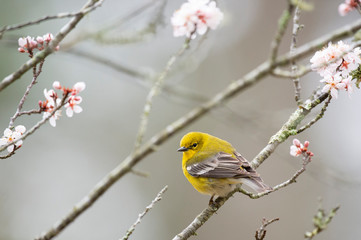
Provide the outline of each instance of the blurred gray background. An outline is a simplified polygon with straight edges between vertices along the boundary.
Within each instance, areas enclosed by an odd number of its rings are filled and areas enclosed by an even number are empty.
[[[39,82],[33,89],[25,105],[25,109],[36,108],[38,101],[44,99],[43,88],[50,89],[54,80],[70,87],[78,81],[86,81],[86,90],[81,93],[83,112],[70,118],[63,116],[54,128],[47,124],[25,141],[22,147],[12,158],[0,161],[0,239],[9,240],[33,239],[60,219],[104,176],[117,165],[132,151],[148,88],[141,84],[142,80],[75,54],[60,51],[47,58]],[[57,239],[119,239],[134,222],[137,217],[165,185],[170,186],[163,198],[138,226],[130,239],[170,239],[183,229],[207,206],[209,198],[196,192],[184,177],[181,168],[181,154],[176,152],[181,137],[189,131],[204,131],[229,141],[247,158],[251,159],[260,151],[296,108],[293,95],[293,86],[291,80],[269,77],[185,128],[160,147],[158,151],[145,158],[135,168],[150,174],[145,178],[129,173],[119,181],[87,211],[59,235]],[[361,233],[359,200],[361,196],[360,125],[360,94],[357,88],[351,98],[342,92],[338,100],[332,101],[323,119],[296,138],[311,141],[310,148],[315,154],[313,161],[297,183],[259,200],[254,200],[237,193],[198,232],[198,236],[190,239],[254,239],[255,230],[260,226],[262,217],[269,219],[279,217],[280,221],[269,226],[266,239],[303,239],[304,232],[313,229],[312,218],[316,212],[321,197],[326,210],[340,204],[341,208],[327,230],[319,235],[316,239],[358,239]],[[146,140],[170,123],[211,97],[267,59],[270,44],[276,29],[278,19],[286,5],[286,1],[223,1],[217,1],[225,16],[220,28],[210,33],[197,50],[198,38],[166,81],[167,89],[155,99],[146,136]],[[148,34],[143,41],[126,44],[101,44],[92,40],[86,40],[74,46],[73,49],[101,57],[142,72],[156,73],[161,71],[169,58],[181,45],[185,39],[173,37],[169,18],[183,1],[168,1],[164,11],[164,23],[157,27],[156,35]],[[314,11],[301,13],[301,22],[306,26],[299,34],[299,46],[359,18],[355,11],[341,18],[336,11],[341,1],[314,1]],[[53,13],[77,11],[86,1],[43,1],[1,0],[0,26],[23,22]],[[47,22],[6,34],[0,42],[0,79],[15,71],[28,57],[17,52],[17,37],[22,36],[36,36],[51,32],[55,35],[68,19]],[[124,17],[147,2],[143,0],[130,1],[105,1],[103,6],[85,17],[73,32],[64,40],[64,44]],[[301,160],[289,156],[290,137],[258,170],[267,184],[275,185],[291,177],[301,167]],[[0,129],[5,129],[32,76],[28,73],[0,93]],[[112,31],[115,35],[130,36],[145,26],[154,16],[158,8],[158,4]],[[319,85],[319,75],[311,73],[301,79],[303,99],[307,98],[314,88]],[[22,124],[29,128],[39,120],[40,116],[25,117],[17,120],[16,125]],[[281,53],[288,51],[290,42],[290,26],[281,48]]]

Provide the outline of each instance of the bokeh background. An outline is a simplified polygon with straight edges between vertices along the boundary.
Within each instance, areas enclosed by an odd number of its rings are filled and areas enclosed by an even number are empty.
[[[0,239],[9,240],[31,239],[48,229],[89,192],[97,182],[124,159],[132,151],[142,111],[149,88],[149,81],[135,77],[104,64],[80,56],[80,52],[100,57],[142,73],[153,75],[162,70],[170,56],[180,48],[185,39],[173,37],[169,19],[182,1],[167,1],[162,19],[155,32],[146,34],[138,41],[107,44],[88,38],[73,46],[70,52],[60,51],[47,58],[38,83],[33,89],[25,105],[25,109],[36,108],[38,101],[44,99],[43,88],[50,89],[54,80],[70,87],[78,81],[86,81],[86,90],[81,93],[83,112],[70,119],[63,115],[54,128],[47,124],[26,140],[21,148],[12,158],[0,161]],[[293,86],[291,80],[268,77],[185,128],[166,142],[155,152],[136,165],[135,169],[149,173],[149,177],[142,177],[129,173],[119,181],[87,211],[59,235],[56,239],[119,239],[134,222],[137,217],[165,185],[170,186],[163,198],[137,227],[131,239],[170,239],[182,230],[207,206],[209,198],[196,192],[184,177],[181,168],[181,154],[176,151],[181,137],[189,131],[204,131],[230,141],[246,158],[251,159],[260,151],[296,108],[293,95]],[[280,221],[269,226],[266,239],[303,239],[304,232],[313,229],[312,218],[319,206],[319,198],[323,199],[323,207],[329,209],[340,204],[341,208],[327,230],[319,235],[316,239],[359,239],[360,233],[361,164],[360,159],[360,93],[357,89],[350,99],[344,92],[330,104],[324,118],[297,138],[311,141],[310,149],[316,154],[313,161],[297,183],[259,200],[252,200],[237,193],[201,228],[193,239],[252,239],[263,217],[269,219],[279,217]],[[269,46],[276,30],[278,19],[286,5],[286,1],[229,1],[219,0],[218,5],[226,15],[219,29],[209,33],[203,43],[197,39],[191,43],[191,49],[179,61],[166,82],[166,88],[154,101],[145,140],[154,134],[266,60],[269,55]],[[314,11],[301,13],[301,22],[305,27],[299,32],[299,46],[360,18],[356,11],[343,18],[338,15],[337,8],[341,1],[314,0]],[[23,22],[53,13],[77,11],[86,1],[43,1],[1,0],[0,26]],[[85,17],[73,32],[66,38],[61,46],[63,50],[75,39],[122,19],[148,2],[144,0],[128,1],[105,1],[103,6]],[[6,33],[0,43],[0,79],[13,72],[27,59],[26,54],[17,53],[18,36],[36,36],[51,32],[55,34],[69,19],[46,22],[17,31]],[[269,185],[275,185],[291,177],[301,167],[301,160],[289,156],[290,138],[257,170]],[[0,129],[5,129],[31,77],[28,73],[0,93]],[[132,38],[152,20],[160,6],[158,1],[152,6],[130,20],[112,27],[111,37]],[[314,88],[319,85],[319,76],[311,73],[301,79],[303,99],[307,98]],[[27,116],[17,120],[16,124],[22,124],[29,128],[42,117]],[[290,48],[290,26],[280,50],[283,54]]]

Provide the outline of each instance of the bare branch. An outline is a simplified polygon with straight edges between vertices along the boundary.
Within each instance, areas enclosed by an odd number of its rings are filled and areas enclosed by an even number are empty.
[[[115,70],[123,73],[136,78],[144,79],[148,79],[152,77],[151,75],[141,71],[137,69],[132,68],[122,65],[118,62],[114,62],[108,59],[97,54],[93,54],[87,51],[87,52],[76,49],[70,49],[65,51],[67,53],[72,54],[78,57],[82,57],[111,68]],[[143,85],[145,85],[144,81],[139,82]]]
[[[273,74],[274,76],[288,79],[291,78],[299,78],[303,76],[312,71],[311,66],[309,65],[305,66],[297,66],[298,70],[294,72],[292,71],[283,70],[279,68],[275,68],[272,72],[272,76]]]
[[[79,12],[76,12],[72,13],[60,13],[53,15],[44,16],[38,19],[19,24],[8,26],[4,26],[0,31],[0,39],[2,38],[3,34],[7,31],[18,30],[18,29],[32,25],[38,24],[44,21],[46,21],[56,19],[68,18],[73,17],[79,14]]]
[[[320,113],[312,120],[304,126],[299,129],[298,130],[297,132],[298,134],[302,132],[308,128],[309,128],[315,123],[322,118],[332,98],[332,97],[330,94],[329,96],[326,102],[325,102],[323,107],[322,108]]]
[[[295,51],[297,44],[297,36],[298,32],[302,26],[299,25],[300,11],[300,9],[298,5],[297,4],[293,20],[292,40],[291,43],[290,48],[290,52],[292,55]],[[292,79],[294,84],[295,94],[295,100],[298,106],[299,105],[301,104],[300,95],[301,88],[300,84],[299,77],[295,77],[293,78]],[[298,71],[298,65],[297,67],[295,60],[291,61],[291,71],[294,76]],[[301,1],[303,0],[299,0]]]
[[[27,112],[21,112],[21,110],[31,89],[36,83],[37,79],[40,74],[42,70],[42,65],[43,67],[44,60],[40,62],[40,64],[38,70],[36,70],[36,65],[34,65],[33,79],[27,88],[24,94],[19,103],[15,113],[11,119],[10,120],[9,127],[13,126],[15,119],[20,116],[24,114],[30,114],[35,111]],[[39,111],[35,113],[40,113]]]
[[[284,10],[278,22],[278,27],[277,32],[271,44],[271,54],[270,59],[271,63],[274,63],[276,59],[278,54],[278,50],[282,39],[284,35],[287,28],[287,26],[291,16],[294,9],[294,5],[289,2],[288,3],[288,8]]]
[[[141,122],[139,126],[138,133],[136,139],[135,148],[133,149],[137,150],[141,144],[148,124],[149,115],[152,107],[152,103],[153,99],[157,93],[158,95],[161,90],[164,82],[164,81],[171,69],[171,68],[176,61],[189,47],[190,38],[188,38],[183,45],[180,50],[169,59],[167,63],[165,68],[158,78],[154,83],[147,96],[146,101],[141,118]]]
[[[303,157],[303,163],[302,168],[297,171],[291,178],[284,182],[273,187],[273,189],[271,190],[256,194],[252,193],[249,192],[241,188],[239,188],[239,191],[252,199],[257,199],[274,192],[279,190],[293,183],[295,183],[297,178],[305,171],[306,171],[306,167],[311,161],[311,156],[305,154]]]
[[[256,231],[255,235],[255,239],[258,240],[263,240],[265,238],[266,234],[266,232],[267,232],[265,228],[272,223],[279,220],[279,218],[275,218],[270,220],[268,220],[264,218],[262,220],[262,224],[260,228]]]
[[[123,238],[120,239],[122,240],[127,240],[134,231],[136,227],[141,221],[144,216],[153,208],[155,204],[161,200],[162,198],[163,193],[168,189],[168,186],[165,186],[157,195],[155,199],[151,202],[151,204],[147,206],[145,210],[140,214],[139,215],[136,221],[128,230]]]

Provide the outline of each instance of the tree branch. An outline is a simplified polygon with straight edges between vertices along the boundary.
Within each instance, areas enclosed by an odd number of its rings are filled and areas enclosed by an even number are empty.
[[[155,199],[151,202],[151,204],[147,206],[145,210],[140,214],[139,215],[136,221],[128,230],[123,238],[120,239],[122,240],[127,240],[134,231],[136,227],[141,221],[144,216],[153,208],[155,204],[161,200],[162,198],[163,193],[168,189],[168,186],[165,186],[157,195]]]

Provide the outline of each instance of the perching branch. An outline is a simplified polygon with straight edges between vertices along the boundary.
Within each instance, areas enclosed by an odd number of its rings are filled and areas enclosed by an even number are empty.
[[[89,0],[75,16],[65,25],[61,29],[55,37],[44,50],[39,52],[32,58],[22,65],[18,70],[4,78],[0,83],[0,92],[12,83],[18,79],[25,73],[34,66],[42,61],[49,55],[53,53],[56,46],[58,46],[61,41],[73,30],[80,21],[86,14],[100,6],[104,0]]]
[[[136,221],[128,230],[123,238],[120,239],[122,240],[127,240],[134,231],[136,227],[141,221],[146,214],[153,208],[155,204],[161,200],[162,198],[163,193],[168,189],[168,186],[165,186],[157,195],[155,199],[151,202],[151,204],[147,206],[145,210],[140,214],[139,215]]]

